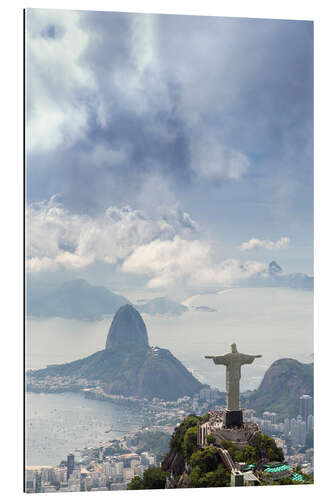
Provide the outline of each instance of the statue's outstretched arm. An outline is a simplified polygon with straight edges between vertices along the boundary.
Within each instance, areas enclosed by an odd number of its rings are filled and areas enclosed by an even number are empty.
[[[205,359],[212,359],[216,365],[215,357],[213,356],[205,356]]]
[[[227,363],[227,359],[226,361],[225,356],[205,356],[206,359],[213,359],[214,363],[217,364],[221,364],[226,365]]]
[[[255,358],[260,358],[263,356],[261,355],[246,355],[242,354],[242,358],[241,360],[242,364],[252,364]]]

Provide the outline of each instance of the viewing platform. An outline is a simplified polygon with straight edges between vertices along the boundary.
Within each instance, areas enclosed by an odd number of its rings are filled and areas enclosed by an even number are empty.
[[[240,427],[227,427],[225,424],[225,414],[226,410],[220,411],[209,411],[209,420],[199,425],[198,430],[197,443],[201,446],[207,446],[207,436],[211,435],[215,438],[216,444],[221,444],[223,440],[229,441],[241,448],[247,445],[249,441],[259,430],[258,425],[252,422],[244,422]]]

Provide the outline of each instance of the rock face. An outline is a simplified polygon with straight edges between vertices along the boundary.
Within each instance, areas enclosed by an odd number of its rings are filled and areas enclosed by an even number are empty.
[[[34,372],[35,376],[41,379],[48,376],[68,376],[74,378],[84,378],[91,381],[100,381],[106,393],[152,399],[156,397],[167,400],[175,400],[186,395],[190,396],[198,392],[204,387],[169,350],[156,347],[149,347],[147,329],[139,313],[131,305],[125,305],[118,310],[112,322],[107,338],[105,350],[97,352],[88,357],[69,363],[58,365],[51,365],[45,369]]]
[[[123,305],[117,312],[114,317],[108,333],[105,349],[107,350],[114,351],[122,349],[135,349],[139,347],[146,347],[149,349],[147,329],[141,316],[133,306],[129,305]]]
[[[266,372],[262,381],[258,389],[249,399],[249,405],[259,413],[266,411],[275,411],[282,417],[296,417],[299,412],[299,399],[301,395],[306,394],[313,396],[313,363],[305,364],[301,363],[294,359],[284,358],[274,362]]]
[[[176,475],[180,476],[184,472],[185,468],[185,461],[183,453],[180,451],[171,450],[167,456],[165,458],[162,464],[162,469],[166,471],[170,472],[174,475]]]

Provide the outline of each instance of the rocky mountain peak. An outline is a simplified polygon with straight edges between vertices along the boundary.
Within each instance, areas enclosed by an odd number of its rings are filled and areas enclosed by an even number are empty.
[[[131,305],[127,304],[119,308],[114,317],[107,336],[106,345],[105,349],[114,351],[123,349],[142,347],[149,347],[148,340],[148,336],[146,326],[139,312]]]
[[[275,261],[271,261],[269,264],[269,274],[272,276],[274,276],[278,274],[282,273],[282,269],[280,265]]]

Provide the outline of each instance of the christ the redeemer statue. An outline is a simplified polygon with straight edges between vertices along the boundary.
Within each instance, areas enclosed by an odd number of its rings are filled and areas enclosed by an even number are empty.
[[[226,365],[226,381],[227,403],[227,410],[230,412],[240,412],[239,403],[240,389],[241,367],[244,364],[252,364],[255,358],[263,357],[260,355],[248,355],[240,353],[237,350],[236,344],[234,342],[231,346],[231,352],[221,356],[205,356],[206,359],[213,359],[214,363],[218,365]]]

